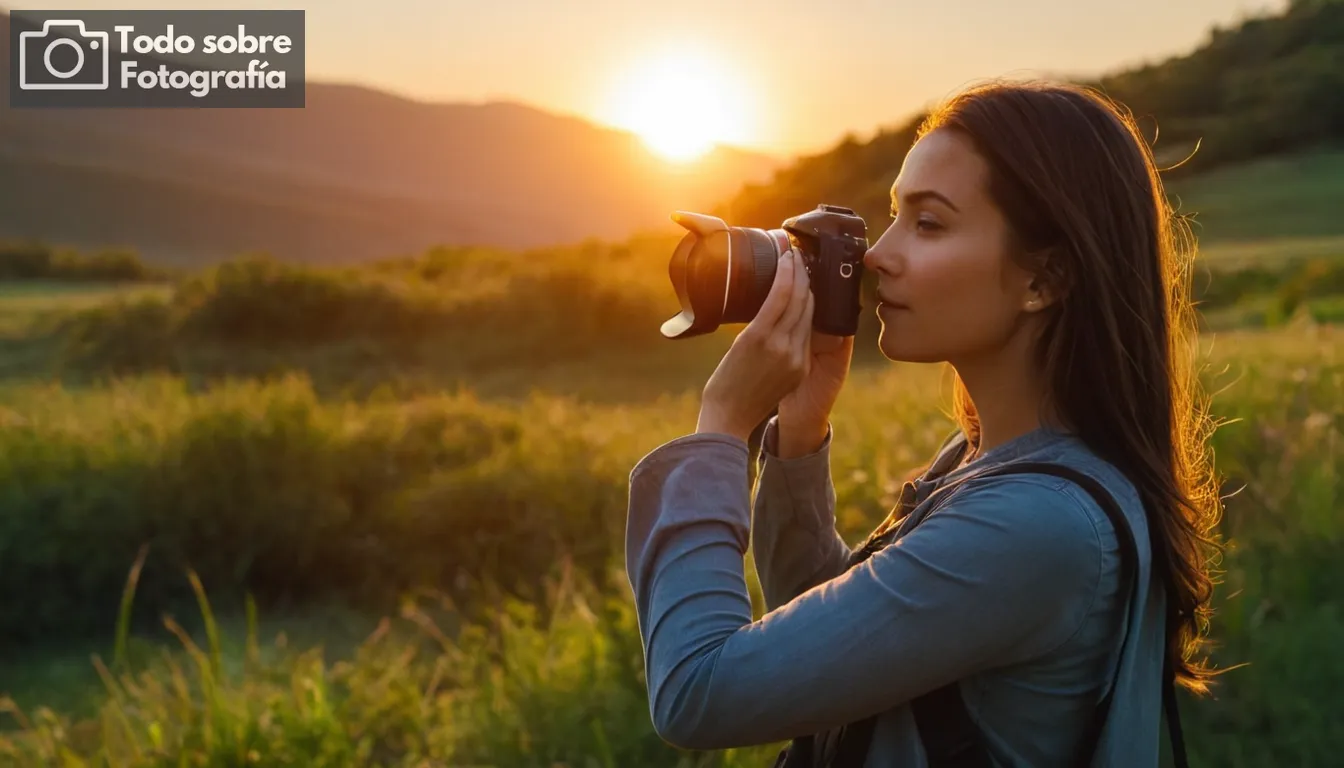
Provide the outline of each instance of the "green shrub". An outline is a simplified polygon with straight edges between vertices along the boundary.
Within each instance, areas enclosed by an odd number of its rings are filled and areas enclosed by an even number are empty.
[[[189,363],[207,348],[219,351],[214,359],[238,365],[264,351],[310,353],[315,347],[373,343],[379,357],[405,357],[404,350],[430,346],[452,347],[470,368],[524,359],[530,364],[558,362],[591,352],[619,350],[659,341],[658,327],[671,313],[654,305],[648,290],[626,280],[603,281],[590,269],[577,267],[563,260],[464,266],[447,264],[440,250],[416,260],[337,270],[287,264],[262,255],[235,259],[178,285],[168,303],[116,303],[76,312],[65,324],[62,363],[73,371],[116,373],[162,369],[191,371]]]
[[[231,383],[192,395],[180,380],[156,379],[117,384],[95,396],[42,388],[40,409],[28,412],[0,434],[0,631],[9,643],[108,627],[118,578],[143,544],[151,544],[140,601],[153,613],[184,598],[165,574],[189,565],[211,586],[230,596],[249,589],[265,604],[330,595],[373,600],[417,583],[450,583],[459,573],[491,574],[519,590],[536,581],[559,554],[569,552],[586,568],[603,569],[616,544],[624,478],[619,467],[565,427],[541,418],[550,401],[517,411],[487,405],[468,394],[363,406],[321,403],[305,377],[293,376],[271,383]],[[66,410],[76,400],[84,418]]]
[[[443,319],[444,309],[430,291],[404,281],[383,281],[346,275],[336,271],[286,264],[264,256],[232,260],[181,286],[174,300],[183,319],[183,330],[200,338],[244,343],[271,342],[316,343],[366,334],[382,338],[404,338],[433,329]]]
[[[156,370],[173,371],[178,369],[176,337],[177,321],[169,304],[160,298],[145,297],[134,300],[120,299],[74,313],[60,320],[57,334],[61,341],[59,359],[62,365],[119,374]]]
[[[1291,316],[1298,306],[1306,299],[1344,294],[1344,259],[1317,258],[1309,260],[1293,259],[1277,267],[1251,266],[1230,270],[1219,270],[1203,262],[1197,270],[1192,288],[1193,297],[1203,312],[1213,311],[1245,303],[1249,300],[1267,296],[1273,296],[1283,317]]]
[[[68,250],[57,250],[40,242],[0,242],[0,280],[60,280],[94,282],[150,281],[163,279],[163,273],[150,267],[142,261],[138,254],[128,249],[115,249],[87,255]]]

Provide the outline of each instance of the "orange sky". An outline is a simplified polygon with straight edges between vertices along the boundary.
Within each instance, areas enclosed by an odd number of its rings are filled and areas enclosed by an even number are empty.
[[[514,100],[627,128],[654,121],[668,104],[722,103],[688,128],[729,142],[782,154],[823,150],[849,130],[862,135],[907,118],[912,112],[968,82],[991,76],[1094,73],[1183,52],[1205,39],[1212,24],[1227,25],[1249,14],[1280,9],[1287,0],[1126,0],[1122,3],[1087,0],[945,0],[917,3],[900,0],[769,0],[633,2],[626,0],[472,0],[391,0],[377,5],[343,0],[312,2],[211,0],[207,2],[92,2],[77,0],[24,0],[23,8],[303,8],[307,11],[308,77],[363,83],[420,99],[450,101]],[[688,93],[671,94],[646,84],[688,68],[703,73],[680,88]]]

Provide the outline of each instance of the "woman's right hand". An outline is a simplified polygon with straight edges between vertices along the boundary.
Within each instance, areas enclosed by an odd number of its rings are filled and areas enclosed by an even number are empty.
[[[830,415],[848,374],[852,359],[854,336],[840,337],[814,331],[810,335],[808,354],[810,359],[807,371],[801,384],[781,400],[778,407],[778,453],[781,458],[793,458],[815,452],[819,448],[827,433]]]

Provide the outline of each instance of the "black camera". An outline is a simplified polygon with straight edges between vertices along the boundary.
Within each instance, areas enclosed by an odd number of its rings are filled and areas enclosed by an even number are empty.
[[[868,248],[865,221],[849,208],[824,204],[811,211],[785,220],[780,229],[734,227],[711,215],[678,211],[671,218],[689,231],[675,248],[668,271],[683,310],[661,326],[662,335],[672,340],[713,332],[721,324],[750,322],[761,308],[773,282],[779,258],[792,247],[799,248],[815,299],[813,330],[837,336],[852,336],[857,332],[864,256]]]

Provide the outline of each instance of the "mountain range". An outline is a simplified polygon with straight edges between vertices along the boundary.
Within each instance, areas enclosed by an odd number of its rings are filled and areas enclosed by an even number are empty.
[[[226,259],[245,251],[264,250],[284,259],[338,263],[418,252],[432,245],[492,245],[517,249],[575,242],[592,237],[618,241],[640,230],[667,228],[671,210],[711,211],[738,225],[770,227],[821,202],[848,205],[873,222],[885,221],[890,178],[909,148],[922,115],[916,114],[863,140],[849,134],[825,152],[786,161],[722,146],[698,163],[681,166],[658,158],[633,134],[517,104],[430,104],[356,86],[309,83],[305,109],[27,109],[9,109],[7,91],[0,92],[0,239],[21,237],[88,248],[131,246],[152,262],[189,266]],[[1212,30],[1192,51],[1086,82],[1131,107],[1145,133],[1162,136],[1153,148],[1170,182],[1250,159],[1344,144],[1344,1],[1290,0],[1285,9]],[[9,67],[8,16],[0,12],[0,66]]]
[[[667,228],[672,210],[704,208],[732,195],[745,184],[766,181],[783,161],[763,154],[720,146],[695,163],[680,164],[660,158],[634,134],[515,103],[425,103],[358,86],[309,82],[303,109],[12,109],[8,106],[9,18],[0,13],[0,157],[0,239],[33,239],[80,248],[131,247],[151,262],[184,266],[215,262],[249,251],[266,251],[289,261],[343,263],[417,252],[433,245],[486,245],[521,249],[597,238],[619,240],[641,230]]]

